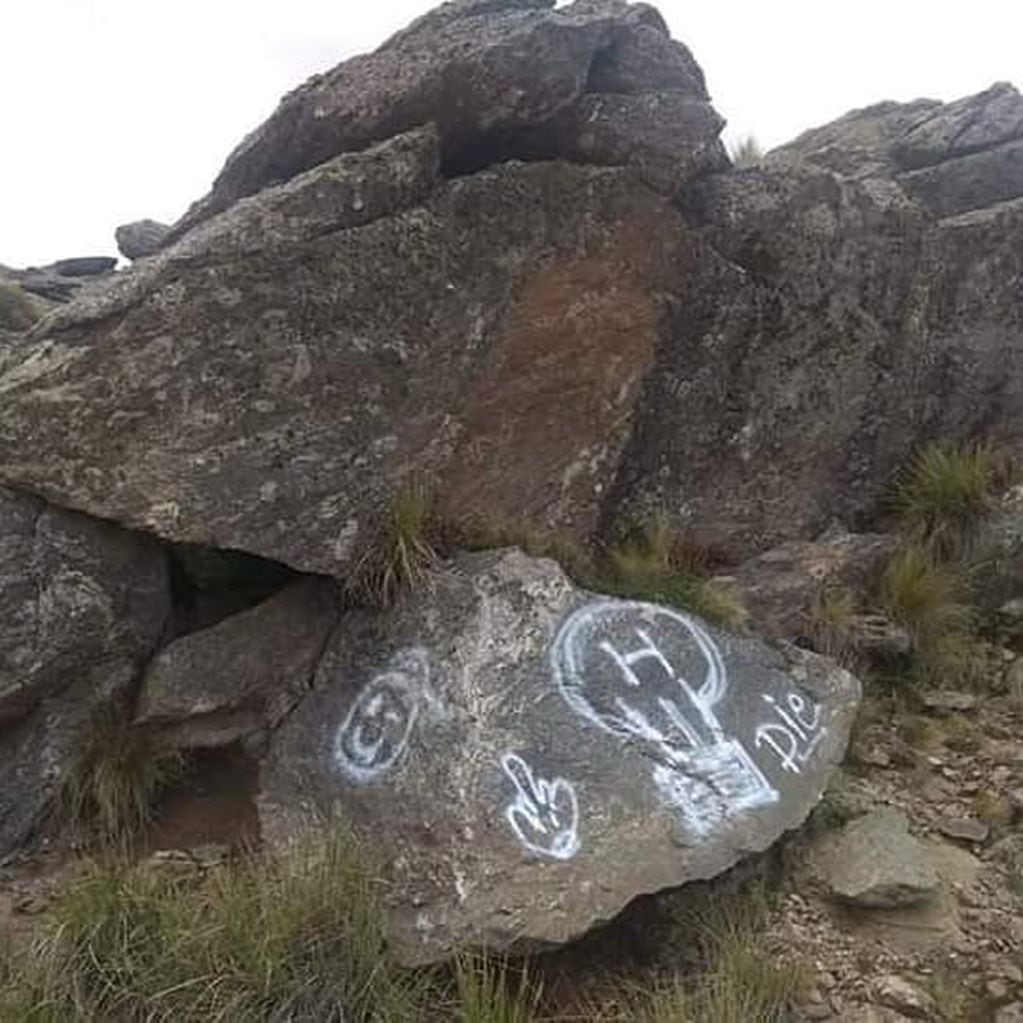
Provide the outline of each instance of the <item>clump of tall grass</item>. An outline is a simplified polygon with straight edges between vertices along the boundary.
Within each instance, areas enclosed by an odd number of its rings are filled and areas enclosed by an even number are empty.
[[[71,757],[62,781],[55,808],[59,823],[68,827],[78,838],[93,837],[105,844],[124,845],[140,832],[150,820],[154,801],[159,792],[182,775],[186,762],[180,751],[160,745],[149,730],[132,727],[127,708],[118,702],[100,704],[94,709],[80,745]]]
[[[719,624],[740,629],[747,620],[746,611],[737,600],[702,574],[698,553],[679,541],[664,515],[659,515],[643,524],[629,538],[608,549],[606,570],[593,584],[594,588],[615,595],[671,605],[691,611]]]
[[[894,505],[903,523],[917,540],[932,547],[938,557],[947,560],[969,555],[980,526],[992,509],[999,476],[998,460],[992,448],[983,444],[952,446],[933,444],[924,449],[896,483]]]
[[[422,588],[439,562],[434,537],[436,528],[431,494],[423,484],[415,483],[402,488],[395,497],[374,537],[366,546],[349,571],[345,586],[347,594],[358,603],[377,608],[389,607],[401,592]]]
[[[335,834],[299,845],[285,855],[226,864],[201,875],[183,875],[146,861],[134,864],[122,858],[95,861],[85,867],[57,899],[42,930],[29,947],[8,954],[0,972],[6,982],[0,994],[0,1019],[42,1023],[72,1020],[144,1020],[148,1023],[232,1023],[239,1020],[416,1020],[424,1000],[424,977],[396,969],[382,933],[378,886],[361,864],[359,852],[350,839]]]
[[[455,981],[457,996],[453,1017],[461,1023],[533,1023],[537,1018],[543,991],[542,982],[531,977],[525,964],[513,967],[505,958],[466,953],[455,959]]]
[[[547,558],[558,563],[568,575],[578,580],[585,579],[592,571],[592,557],[580,542],[568,533],[542,526],[526,518],[476,513],[466,516],[451,528],[451,545],[467,550],[483,550],[515,546],[531,557]]]
[[[809,621],[811,637],[816,650],[847,667],[854,667],[858,659],[858,647],[859,643],[856,626],[859,619],[855,597],[847,589],[824,588],[814,596],[809,612]]]
[[[895,554],[885,569],[881,582],[881,601],[886,614],[907,632],[910,642],[912,656],[924,680],[962,681],[971,674],[976,656],[976,641],[973,634],[974,614],[966,600],[968,585],[964,570],[956,564],[939,560],[928,546],[911,543]]]
[[[736,141],[732,147],[730,153],[731,160],[736,167],[743,168],[753,167],[759,164],[763,158],[764,154],[763,148],[753,134],[749,134]]]
[[[699,946],[701,959],[705,965],[703,972],[688,982],[677,977],[647,993],[637,993],[630,1001],[628,1018],[643,1023],[745,1023],[755,1020],[759,1023],[779,1023],[790,1018],[793,1004],[805,994],[810,982],[806,971],[793,963],[781,961],[760,947],[757,936],[766,924],[767,902],[763,890],[755,887],[745,893],[698,908],[684,926]]]

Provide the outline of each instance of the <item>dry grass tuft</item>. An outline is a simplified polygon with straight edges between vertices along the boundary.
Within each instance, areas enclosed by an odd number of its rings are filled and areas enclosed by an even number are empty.
[[[434,544],[435,525],[433,520],[432,499],[428,490],[420,484],[412,484],[402,489],[397,495],[380,529],[355,562],[346,581],[346,592],[357,603],[377,608],[390,607],[401,592],[415,590],[425,585],[440,559]]]
[[[149,731],[132,727],[127,710],[116,704],[101,704],[94,710],[84,741],[70,761],[57,799],[56,812],[60,820],[80,836],[91,835],[105,844],[124,845],[140,832],[150,820],[153,802],[160,791],[181,776],[186,761],[179,751],[160,746]]]
[[[713,622],[729,628],[740,629],[744,627],[748,616],[746,611],[736,599],[699,573],[697,554],[676,537],[664,516],[657,516],[642,526],[623,542],[610,548],[607,554],[608,570],[593,581],[592,588],[615,595],[670,605],[691,611]]]

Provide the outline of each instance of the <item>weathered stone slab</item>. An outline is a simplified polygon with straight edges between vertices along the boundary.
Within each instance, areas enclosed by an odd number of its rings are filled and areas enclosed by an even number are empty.
[[[275,726],[308,689],[316,663],[339,614],[336,585],[326,579],[310,578],[296,582],[250,610],[231,616],[217,625],[186,636],[163,648],[150,664],[143,679],[136,711],[136,723],[161,727],[165,741],[180,747],[225,745],[260,728]]]
[[[368,838],[388,876],[389,927],[404,957],[413,963],[441,958],[456,947],[483,944],[492,949],[565,941],[616,913],[635,896],[717,874],[748,852],[763,849],[805,818],[844,748],[860,690],[857,681],[830,661],[792,648],[785,655],[755,640],[732,637],[674,609],[580,593],[553,563],[505,551],[462,557],[434,579],[430,591],[406,601],[383,619],[347,615],[328,644],[312,691],[276,734],[264,769],[260,802],[264,835],[272,842],[287,842],[318,813],[338,812]]]
[[[687,243],[684,225],[659,197],[639,186],[627,171],[552,164],[509,165],[447,184],[422,205],[349,230],[302,232],[336,214],[316,200],[316,180],[326,189],[329,167],[312,172],[301,207],[290,184],[287,216],[273,215],[288,231],[289,244],[230,255],[216,247],[192,252],[200,237],[272,238],[235,221],[275,207],[281,193],[265,193],[201,228],[173,247],[122,276],[127,279],[94,299],[60,311],[9,353],[0,369],[0,476],[70,506],[174,539],[248,551],[313,572],[339,575],[411,475],[438,479],[438,502],[452,517],[479,508],[494,516],[529,516],[568,528],[592,528],[630,430],[633,407],[656,350],[671,253]]]
[[[994,148],[949,160],[937,165],[899,175],[897,179],[906,191],[917,197],[935,216],[948,217],[1023,197],[1023,139],[1018,139]]]

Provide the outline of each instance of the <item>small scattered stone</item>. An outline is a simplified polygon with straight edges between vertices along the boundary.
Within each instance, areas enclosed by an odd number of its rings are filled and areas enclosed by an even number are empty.
[[[1009,996],[1010,990],[1009,986],[1005,980],[1001,978],[991,978],[985,984],[985,990],[988,996],[995,1001],[999,1001],[1003,1000]]]
[[[997,1010],[994,1016],[993,1023],[1023,1023],[1023,1002],[1018,1001],[1007,1005],[1006,1005]]]
[[[24,915],[32,916],[39,915],[47,909],[49,902],[49,898],[36,893],[22,896],[14,901],[12,908],[17,913]]]
[[[984,841],[988,838],[990,831],[989,825],[982,821],[975,818],[955,817],[943,817],[938,820],[937,829],[944,835],[950,838],[978,843]]]
[[[880,1004],[916,1018],[931,1018],[934,1010],[934,1002],[928,994],[900,976],[892,974],[880,978],[875,986],[874,996]]]
[[[924,706],[930,710],[943,712],[966,711],[975,709],[978,703],[978,697],[972,693],[954,690],[937,690],[925,693],[922,699]]]

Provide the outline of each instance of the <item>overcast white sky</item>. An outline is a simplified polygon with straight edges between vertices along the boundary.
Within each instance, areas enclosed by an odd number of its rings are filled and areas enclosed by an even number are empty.
[[[20,267],[74,255],[116,253],[112,230],[120,223],[145,217],[171,222],[204,193],[235,143],[271,112],[280,96],[310,75],[375,45],[433,4],[425,0],[0,0],[0,263]],[[978,91],[1001,79],[1023,84],[1023,0],[662,0],[658,4],[675,36],[688,44],[703,67],[716,107],[729,121],[726,138],[753,133],[765,146],[775,145],[847,111],[883,99],[907,100],[924,95],[947,100]]]

